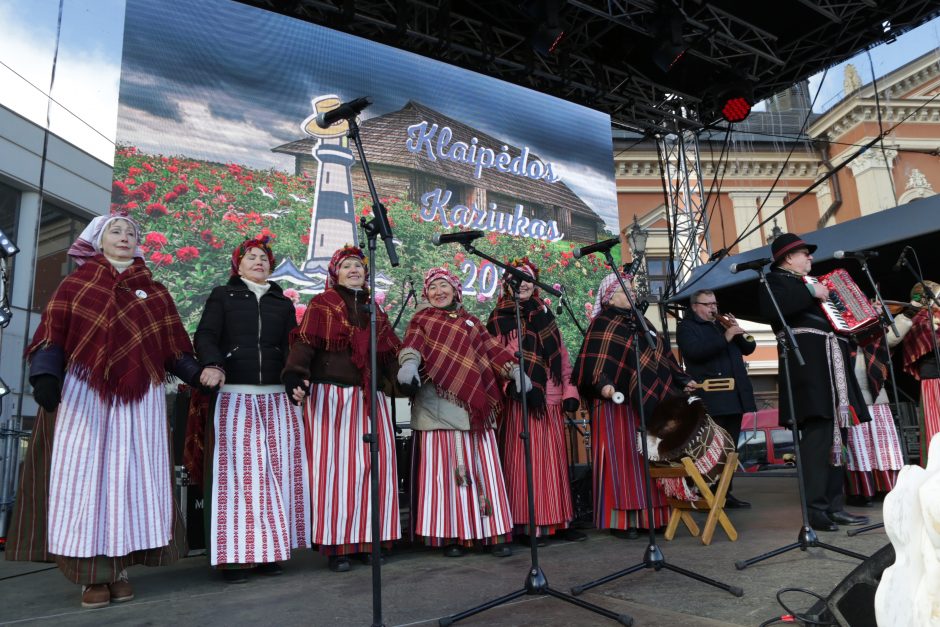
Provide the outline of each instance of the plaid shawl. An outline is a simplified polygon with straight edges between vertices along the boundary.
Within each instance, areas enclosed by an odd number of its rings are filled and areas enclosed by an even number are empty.
[[[887,376],[888,369],[887,364],[890,357],[883,337],[876,337],[873,341],[858,348],[862,353],[866,370],[870,391],[873,399],[877,397],[884,386]]]
[[[369,388],[370,378],[370,340],[369,319],[367,315],[361,316],[359,327],[351,322],[347,304],[338,290],[347,288],[330,287],[310,301],[294,337],[294,341],[301,341],[317,349],[331,351],[351,350],[351,361],[363,375],[363,387]],[[402,344],[389,323],[387,313],[376,307],[377,327],[377,364],[381,367],[392,361]]]
[[[593,319],[588,329],[572,373],[572,383],[578,387],[583,397],[598,398],[602,385],[611,384],[620,392],[629,392],[630,403],[636,408],[638,399],[638,380],[635,368],[636,358],[634,352],[634,321],[630,311],[607,305],[598,316]],[[666,349],[661,337],[657,334],[655,346],[649,347],[647,338],[640,334],[639,339],[641,348],[640,363],[643,388],[643,402],[645,416],[649,417],[659,401],[670,396],[681,394],[681,388],[689,379],[676,362],[671,352]]]
[[[166,377],[166,369],[183,355],[193,353],[192,344],[180,320],[174,303],[165,287],[153,280],[142,259],[136,258],[131,266],[120,274],[100,253],[88,259],[62,282],[45,308],[39,327],[25,352],[27,359],[37,350],[50,346],[60,346],[65,352],[69,372],[88,384],[101,398],[114,397],[125,403],[141,399],[150,386],[162,383]]]
[[[561,335],[553,315],[534,295],[520,305],[524,336],[521,348],[527,373],[534,387],[541,392],[541,401],[532,407],[537,412],[544,410],[548,377],[557,384],[561,385],[562,371]],[[504,296],[499,298],[496,307],[488,318],[487,329],[490,333],[498,337],[504,346],[508,346],[517,336],[514,298]]]
[[[515,360],[513,354],[488,333],[480,321],[461,307],[451,311],[426,305],[414,315],[407,329],[403,347],[416,349],[421,356],[423,373],[433,383],[438,394],[465,409],[469,413],[472,430],[481,430],[488,427],[490,418],[499,412],[503,399],[495,374]]]
[[[904,336],[903,349],[903,370],[916,379],[920,381],[919,369],[916,363],[926,355],[933,352],[933,344],[930,336],[931,326],[927,317],[929,309],[923,309],[913,317],[911,330]],[[935,329],[940,329],[940,325],[935,316],[934,323]]]

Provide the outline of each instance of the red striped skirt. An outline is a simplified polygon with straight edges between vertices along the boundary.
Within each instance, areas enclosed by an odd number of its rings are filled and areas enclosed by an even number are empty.
[[[210,531],[210,561],[211,565],[263,563],[290,559],[290,548],[309,546],[310,503],[307,497],[308,470],[302,421],[299,410],[290,402],[282,386],[242,386],[224,386],[215,404],[214,421],[215,444],[213,455]]]
[[[412,517],[415,534],[424,538],[426,543],[433,546],[458,543],[468,545],[476,541],[487,545],[506,541],[513,525],[494,431],[488,428],[482,432],[468,432],[452,430],[415,431],[415,468],[413,486],[414,513]],[[460,467],[465,467],[470,481],[463,481],[458,478]]]
[[[544,417],[529,420],[532,457],[536,536],[548,535],[569,525],[573,518],[567,454],[564,438],[564,414],[560,404],[547,405]],[[528,534],[529,517],[526,476],[524,442],[519,436],[523,429],[522,405],[510,399],[506,404],[499,430],[504,475],[514,529],[517,533]]]
[[[637,419],[631,407],[626,404],[618,405],[609,401],[595,401],[592,410],[592,455],[594,470],[594,508],[595,526],[600,529],[626,529],[631,527],[648,528],[648,519],[646,512],[644,461],[637,448]],[[652,484],[653,528],[663,526],[668,523],[669,511],[665,495],[656,481]]]
[[[921,447],[923,452],[922,457],[922,465],[926,465],[927,459],[926,454],[933,436],[940,432],[940,379],[923,379],[921,382],[921,401],[924,417],[924,436]]]
[[[369,445],[362,437],[371,431],[368,393],[358,386],[348,387],[317,383],[312,386],[304,411],[306,446],[310,468],[311,542],[320,546],[321,552],[342,554],[357,551],[360,544],[372,541],[371,522],[371,465]],[[393,430],[388,401],[380,391],[377,398],[377,413],[379,474],[380,541],[396,540],[401,536]]]
[[[63,385],[61,402],[57,413],[50,472],[48,510],[48,552],[66,557],[123,556],[135,551],[163,547],[170,542],[173,526],[173,504],[164,385],[152,386],[141,400],[125,404],[102,399],[85,383],[67,372]]]

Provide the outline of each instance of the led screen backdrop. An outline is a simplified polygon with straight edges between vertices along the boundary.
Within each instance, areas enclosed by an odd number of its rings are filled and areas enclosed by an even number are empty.
[[[374,102],[359,117],[363,142],[381,200],[389,209],[402,264],[391,269],[381,245],[377,267],[378,299],[394,319],[400,310],[409,278],[419,287],[424,269],[446,263],[463,278],[464,302],[484,320],[500,294],[499,276],[490,265],[466,257],[460,245],[432,246],[432,234],[466,227],[487,232],[477,247],[500,259],[527,256],[541,268],[544,281],[566,285],[575,314],[581,321],[595,299],[593,290],[606,271],[602,258],[573,259],[572,248],[618,230],[610,125],[606,115],[445,64],[238,3],[218,1],[127,0],[112,206],[129,208],[144,225],[146,257],[155,274],[174,294],[187,328],[193,331],[210,288],[227,280],[231,248],[248,236],[269,235],[278,263],[273,277],[294,297],[299,315],[310,296],[322,290],[326,264],[335,249],[348,242],[363,244],[357,221],[372,211],[362,169],[343,122],[324,130],[315,125],[314,115],[341,102],[368,95]],[[569,347],[581,341],[570,318],[561,319]],[[410,318],[411,305],[404,310],[403,322]]]

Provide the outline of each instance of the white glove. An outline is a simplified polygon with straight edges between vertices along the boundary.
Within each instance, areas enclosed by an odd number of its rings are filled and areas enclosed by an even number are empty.
[[[397,379],[400,384],[404,386],[411,386],[420,387],[420,379],[418,372],[419,364],[417,360],[409,360],[400,366],[397,376]]]
[[[521,391],[521,393],[528,393],[532,388],[532,383],[526,373],[522,372],[518,366],[515,366],[511,372],[511,376],[514,381],[515,385],[517,391]]]

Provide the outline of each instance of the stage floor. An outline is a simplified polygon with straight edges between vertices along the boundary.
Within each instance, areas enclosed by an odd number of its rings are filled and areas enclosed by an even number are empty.
[[[31,623],[65,625],[119,624],[178,625],[368,625],[372,618],[371,569],[356,561],[348,574],[327,571],[325,557],[305,549],[284,565],[285,575],[271,579],[253,575],[247,584],[229,585],[208,568],[206,556],[190,557],[168,568],[135,567],[128,572],[137,592],[135,601],[98,610],[81,610],[79,586],[70,584],[50,565],[0,561],[0,624]],[[719,528],[711,545],[704,546],[681,527],[674,541],[659,543],[668,562],[745,589],[742,599],[673,572],[642,570],[584,593],[581,598],[610,610],[631,615],[642,626],[740,625],[753,626],[784,613],[774,598],[778,588],[803,587],[825,596],[858,564],[857,560],[820,549],[796,550],[737,571],[734,561],[748,558],[794,541],[801,526],[795,478],[750,476],[735,479],[735,495],[754,503],[751,510],[728,510],[740,540],[730,543]],[[438,550],[397,548],[382,569],[384,618],[387,625],[435,625],[438,618],[461,611],[521,587],[528,571],[529,549],[514,544],[514,556],[507,558],[471,553],[461,558],[444,558]],[[645,536],[635,540],[618,539],[605,532],[590,530],[586,543],[551,542],[540,550],[540,562],[551,586],[563,591],[641,561],[646,544]],[[460,622],[467,625],[611,625],[615,622],[551,597],[527,596]],[[889,542],[882,529],[847,538],[845,528],[835,533],[819,533],[821,541],[868,555]],[[791,607],[801,611],[814,603],[807,595],[790,594]],[[881,521],[881,504],[877,500],[874,508],[848,508]]]

